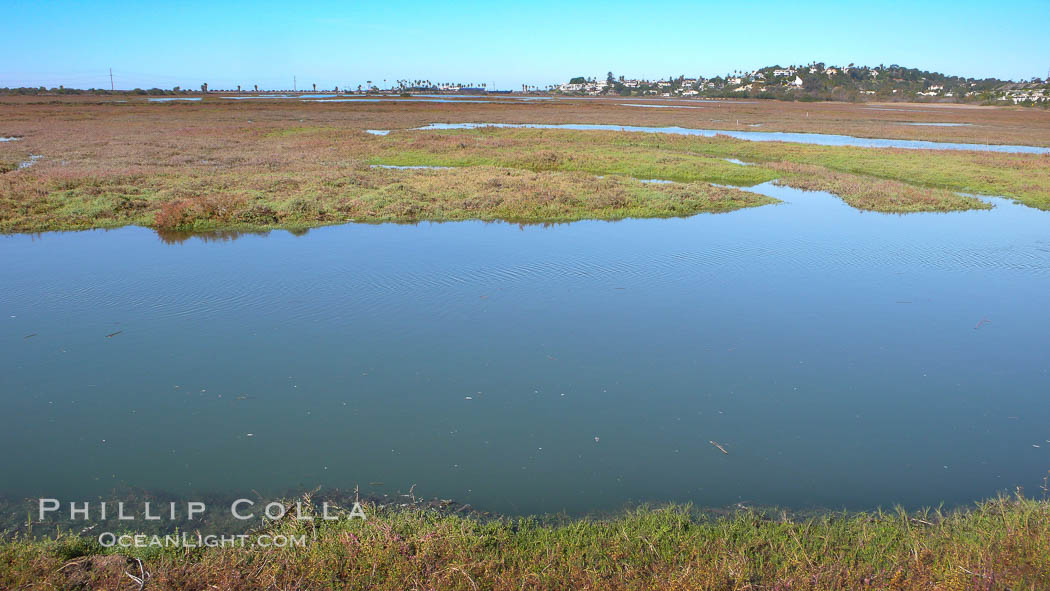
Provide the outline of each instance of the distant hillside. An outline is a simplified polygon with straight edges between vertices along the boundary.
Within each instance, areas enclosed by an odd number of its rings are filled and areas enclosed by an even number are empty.
[[[894,101],[965,102],[988,104],[1012,104],[1050,106],[1050,84],[1041,79],[1017,82],[992,78],[978,79],[954,76],[895,65],[870,67],[853,65],[841,66],[814,63],[804,66],[770,66],[748,72],[737,71],[710,78],[681,76],[650,80],[616,77],[610,71],[604,79],[576,77],[552,90],[566,94],[593,95],[738,98],[742,97],[790,100]]]
[[[681,75],[658,79],[627,79],[609,72],[604,78],[578,76],[563,84],[543,88],[523,84],[520,91],[593,96],[653,96],[695,98],[748,98],[811,101],[833,100],[844,101],[959,102],[981,104],[1038,106],[1050,107],[1050,81],[1036,78],[1018,82],[993,78],[978,79],[954,76],[895,65],[859,66],[852,64],[841,66],[813,63],[803,66],[769,66],[748,72],[736,71],[709,78]],[[483,83],[475,84],[401,79],[382,89],[368,81],[368,87],[319,89],[314,84],[311,91],[335,94],[397,94],[422,92],[448,94],[505,94],[510,91],[495,91]],[[153,88],[126,90],[30,87],[0,88],[0,95],[162,95],[258,93],[258,86],[215,89],[203,83],[198,90]],[[265,90],[262,92],[306,92],[294,90]]]

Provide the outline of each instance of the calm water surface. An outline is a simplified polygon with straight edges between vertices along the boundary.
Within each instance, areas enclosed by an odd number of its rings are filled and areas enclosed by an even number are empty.
[[[763,187],[788,203],[718,215],[525,227],[502,223],[351,225],[223,239],[164,240],[143,228],[0,237],[0,333],[2,494],[84,497],[127,485],[175,491],[276,491],[319,484],[384,492],[416,486],[416,494],[455,498],[485,509],[510,512],[591,511],[639,501],[692,501],[704,505],[747,503],[858,508],[967,502],[1021,485],[1033,494],[1050,465],[1050,318],[1045,305],[1050,286],[1050,214],[997,200],[994,211],[899,216],[856,212],[829,195]]]
[[[685,108],[694,109],[705,108],[698,106],[680,105],[644,104],[620,104],[619,106],[637,107],[652,108]]]
[[[873,138],[865,138],[843,135],[811,133],[743,131],[686,128],[674,126],[656,127],[598,124],[530,124],[488,123],[434,123],[417,129],[424,130],[472,129],[487,127],[586,130],[624,131],[646,133],[662,133],[708,137],[719,135],[750,141],[775,141],[834,146],[854,146],[858,147],[987,151],[1017,153],[1050,153],[1050,148],[1046,147],[1018,145],[961,143]]]
[[[414,102],[437,103],[473,103],[496,104],[510,104],[510,101],[480,100],[458,99],[428,98],[385,98],[381,99],[377,98],[327,98],[325,99],[304,99],[304,102],[333,103],[371,103]]]

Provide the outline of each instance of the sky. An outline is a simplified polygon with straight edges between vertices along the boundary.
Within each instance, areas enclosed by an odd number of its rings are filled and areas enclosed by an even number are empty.
[[[170,2],[92,2],[3,0],[2,12],[7,25],[0,39],[0,86],[109,87],[110,67],[116,88],[197,88],[206,81],[212,89],[235,88],[290,89],[294,81],[299,90],[355,87],[370,81],[384,88],[397,79],[486,84],[491,88],[520,89],[522,84],[545,86],[579,75],[603,78],[609,70],[628,77],[709,76],[773,65],[807,64],[814,61],[840,65],[896,64],[969,77],[1045,78],[1050,68],[1050,45],[1045,42],[1050,15],[1050,0],[1000,2],[948,1],[789,2],[760,0],[724,2],[551,0],[467,2],[405,1],[236,2],[223,0]]]

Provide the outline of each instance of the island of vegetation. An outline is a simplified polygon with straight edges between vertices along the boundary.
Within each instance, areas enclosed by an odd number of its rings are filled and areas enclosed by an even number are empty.
[[[776,201],[750,189],[765,182],[833,193],[855,208],[881,212],[953,211],[990,207],[975,195],[1004,196],[1036,208],[1050,208],[1050,157],[1044,154],[866,148],[615,131],[498,128],[422,130],[416,128],[436,120],[620,122],[638,124],[679,124],[847,133],[920,139],[1047,142],[1041,113],[994,109],[961,114],[988,120],[973,129],[905,126],[881,118],[885,111],[843,111],[812,104],[806,111],[728,104],[712,106],[703,121],[664,109],[639,109],[607,104],[504,104],[346,103],[210,100],[180,103],[23,99],[0,101],[0,135],[13,139],[0,145],[0,232],[28,232],[114,227],[132,224],[181,231],[299,228],[336,223],[482,220],[539,223],[594,219],[683,216],[766,205]],[[1032,124],[1026,128],[1012,124],[1017,116]],[[960,113],[938,113],[924,117],[959,117]],[[394,130],[382,136],[368,130]]]

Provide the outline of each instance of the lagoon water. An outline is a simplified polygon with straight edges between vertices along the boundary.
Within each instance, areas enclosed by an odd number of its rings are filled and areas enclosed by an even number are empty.
[[[775,141],[834,146],[849,146],[877,148],[930,149],[943,150],[963,150],[1042,154],[1050,152],[1050,148],[1037,146],[963,143],[854,137],[845,135],[810,133],[742,131],[684,128],[675,126],[657,127],[599,124],[537,124],[483,123],[434,123],[416,129],[425,130],[473,129],[488,127],[618,131],[646,133],[662,133],[711,137],[720,135],[750,141]]]
[[[705,108],[698,106],[681,105],[675,104],[670,105],[654,104],[620,104],[619,106],[637,107],[650,108],[681,108],[694,109]]]
[[[374,164],[369,167],[374,168],[401,170],[449,170],[453,167],[443,166],[419,165],[396,165]]]
[[[328,98],[323,99],[302,99],[306,102],[329,103],[387,103],[410,102],[439,103],[459,103],[504,104],[510,104],[506,101],[482,100],[456,99],[432,98]]]
[[[957,123],[935,122],[898,122],[899,125],[918,126],[950,127],[963,127],[970,126],[973,124],[967,123]]]
[[[238,495],[326,485],[381,493],[399,490],[460,500],[482,509],[514,513],[605,510],[640,501],[692,501],[701,505],[774,504],[800,508],[962,504],[1022,485],[1033,495],[1050,465],[1050,321],[1045,302],[1050,289],[1050,214],[996,199],[994,210],[944,214],[889,215],[857,212],[831,196],[762,185],[786,203],[717,215],[535,226],[500,223],[347,224],[291,234],[161,238],[146,228],[0,236],[0,356],[2,360],[0,494],[89,497],[123,485],[178,492],[219,491]]]

